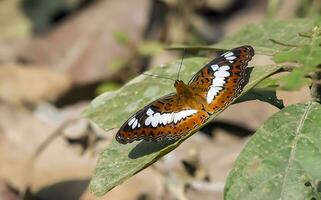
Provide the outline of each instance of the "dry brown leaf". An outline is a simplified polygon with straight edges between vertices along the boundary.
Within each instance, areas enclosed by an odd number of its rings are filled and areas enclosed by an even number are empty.
[[[51,71],[48,69],[30,66],[30,67],[14,65],[8,66],[0,66],[0,100],[14,104],[29,103],[34,104],[38,102],[54,100],[58,97],[70,87],[70,80],[65,75],[55,72]]]
[[[101,80],[101,79],[112,76],[118,69],[110,67],[112,63],[115,59],[119,59],[126,60],[130,54],[130,50],[125,46],[117,42],[113,35],[115,31],[120,31],[127,34],[131,43],[136,44],[141,42],[145,26],[147,22],[149,13],[150,1],[146,0],[134,0],[130,1],[124,0],[112,0],[108,1],[98,1],[85,9],[84,11],[66,21],[50,33],[41,38],[37,38],[31,42],[21,56],[25,60],[38,65],[46,65],[62,72],[68,73],[76,84],[84,84]]]

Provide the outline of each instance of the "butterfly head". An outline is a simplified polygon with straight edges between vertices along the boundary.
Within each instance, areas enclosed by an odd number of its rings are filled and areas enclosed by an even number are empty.
[[[187,85],[181,80],[175,80],[174,87],[176,88],[177,94],[182,95],[180,94],[185,94],[190,95],[191,92]]]
[[[176,88],[181,87],[183,87],[181,86],[186,84],[181,80],[175,80],[174,87]]]

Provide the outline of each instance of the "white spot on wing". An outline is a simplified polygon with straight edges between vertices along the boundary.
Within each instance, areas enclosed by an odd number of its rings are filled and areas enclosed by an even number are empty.
[[[214,98],[219,92],[221,89],[222,91],[222,87],[218,87],[214,86],[216,87],[211,87],[209,91],[208,90],[207,99],[207,103],[210,104]]]
[[[213,71],[217,71],[219,68],[220,67],[216,64],[212,65],[211,66],[211,67]]]
[[[161,115],[163,116],[160,118],[160,124],[166,125],[167,124],[171,122],[172,118],[172,114],[170,113],[166,113]]]
[[[135,117],[135,120],[132,126],[132,130],[133,129],[137,126],[138,122],[138,121]]]
[[[227,77],[231,74],[227,71],[221,70],[219,70],[213,74],[215,75],[213,76],[218,77]]]
[[[237,58],[234,56],[230,56],[225,58],[228,60],[233,60]]]
[[[150,115],[147,119],[146,117],[145,124],[147,126],[149,126],[151,122],[152,119]]]
[[[222,67],[221,65],[220,70],[225,70],[226,71],[230,69],[230,66],[226,65],[223,66]]]
[[[159,122],[159,118],[160,120],[161,114],[159,113],[155,113],[152,118],[151,122],[153,127],[157,127],[157,126]]]
[[[174,113],[168,113],[167,121],[168,122],[164,125],[172,123]]]
[[[194,114],[198,111],[196,110],[192,109],[194,110],[186,110],[181,112],[183,112],[185,116],[184,117],[185,119],[188,115],[189,116]]]
[[[129,126],[131,126],[135,120],[137,118],[133,117],[128,123]]]
[[[151,115],[155,112],[153,110],[149,108],[146,113],[149,117]]]
[[[149,114],[147,113],[151,114],[146,118],[145,123],[146,126],[153,125],[151,126],[156,127],[159,125],[166,125],[171,123],[174,122],[175,124],[183,119],[196,113],[198,111],[193,109],[189,110],[185,110],[178,112],[174,113],[165,113],[161,114],[157,112],[155,113],[152,109],[151,111],[150,107],[146,113]]]
[[[229,73],[230,67],[231,66],[226,65],[219,67],[217,71],[213,72],[215,77],[212,81],[212,83],[206,97],[207,103],[210,104],[213,100],[224,87],[225,82],[226,84],[225,78],[230,76],[230,71]],[[230,52],[226,54],[225,53],[224,57],[233,56],[233,54],[234,53]]]
[[[225,78],[223,77],[217,77],[212,80],[212,85],[210,86],[223,86],[225,83]]]
[[[233,52],[227,52],[222,55],[226,58],[234,55]]]
[[[175,125],[179,120],[179,117],[181,117],[177,114],[174,114],[174,120],[173,121]]]

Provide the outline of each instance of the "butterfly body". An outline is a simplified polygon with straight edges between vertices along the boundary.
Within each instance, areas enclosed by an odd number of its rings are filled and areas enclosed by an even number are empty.
[[[222,55],[217,57],[206,65],[197,73],[193,77],[187,84],[180,80],[175,81],[174,86],[177,92],[169,94],[156,100],[137,112],[126,121],[116,135],[116,140],[123,144],[142,139],[153,141],[158,141],[162,139],[176,139],[186,135],[192,130],[200,126],[214,113],[223,108],[233,100],[241,91],[244,86],[245,78],[245,69],[254,54],[254,49],[250,46],[243,46],[233,49]]]
[[[200,95],[199,96],[199,91],[197,90],[196,89],[180,80],[176,80],[174,84],[175,89],[176,87],[177,99],[177,104],[182,105],[187,105],[192,108],[199,110],[202,109],[205,104],[206,100],[205,98]]]

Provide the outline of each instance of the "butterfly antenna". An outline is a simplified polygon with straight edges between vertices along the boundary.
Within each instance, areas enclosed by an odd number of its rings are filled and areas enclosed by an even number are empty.
[[[168,77],[164,77],[159,75],[154,74],[142,73],[142,75],[144,75],[154,77],[165,79],[171,80],[174,81],[176,80]]]
[[[181,61],[178,72],[177,76],[177,80],[179,80],[179,76],[182,64],[183,64],[183,60],[185,55],[186,49],[187,48],[184,48],[182,57]]]

